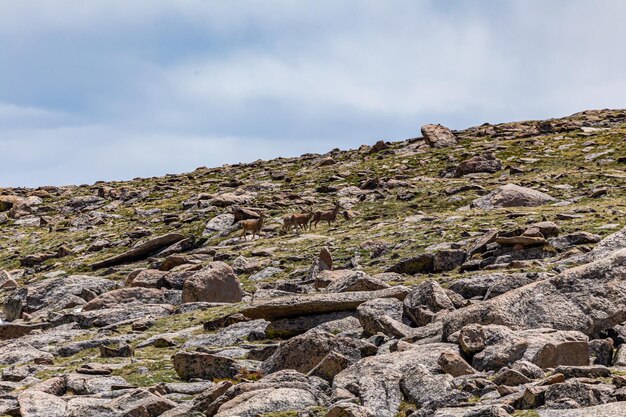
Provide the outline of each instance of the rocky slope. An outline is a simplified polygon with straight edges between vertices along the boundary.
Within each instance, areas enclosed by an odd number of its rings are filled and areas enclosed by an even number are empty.
[[[348,150],[197,170],[187,174],[90,185],[0,190],[0,391],[0,416],[268,416],[390,417],[399,416],[626,416],[626,172],[626,110],[585,111],[562,119],[480,126],[453,132],[439,125],[424,125],[421,137]],[[318,212],[328,211],[315,227],[283,229],[283,219],[297,213],[304,224]],[[263,215],[260,237],[241,239],[240,221],[252,225]],[[324,222],[337,203],[336,222]]]

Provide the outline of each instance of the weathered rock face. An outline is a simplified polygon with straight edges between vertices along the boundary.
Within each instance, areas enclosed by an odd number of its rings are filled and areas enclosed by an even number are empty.
[[[133,287],[113,290],[100,295],[93,299],[83,306],[83,311],[87,311],[98,310],[106,308],[110,308],[121,307],[125,304],[135,303],[152,304],[163,304],[167,303],[166,295],[163,290],[153,288]]]
[[[544,369],[556,367],[562,365],[586,365],[590,361],[588,338],[584,334],[574,331],[558,331],[550,329],[534,329],[514,331],[505,326],[491,325],[486,326],[470,325],[461,330],[459,337],[459,345],[466,354],[473,355],[472,366],[478,370],[491,370],[496,371],[506,366],[512,366],[519,361],[527,362]]]
[[[283,297],[269,300],[264,300],[257,302],[253,302],[250,306],[243,309],[242,312],[245,316],[252,318],[262,318],[272,321],[280,318],[300,316],[310,314],[317,314],[347,311],[355,311],[358,306],[368,300],[378,298],[396,298],[400,300],[404,299],[409,291],[405,286],[396,286],[391,288],[374,291],[365,291],[341,293],[321,294]]]
[[[516,329],[524,329],[546,327],[563,330],[577,330],[588,335],[594,335],[626,320],[626,314],[623,308],[626,303],[626,250],[620,250],[603,259],[567,270],[556,277],[524,286],[483,303],[478,304],[453,312],[444,319],[444,337],[447,337],[467,324],[473,323],[488,324],[500,324]]]
[[[435,320],[438,312],[443,310],[447,311],[451,311],[455,309],[454,305],[443,288],[437,283],[433,281],[426,281],[411,291],[404,301],[404,312],[416,325],[423,326]]]
[[[357,317],[365,333],[369,335],[374,335],[380,332],[392,337],[405,337],[409,335],[411,330],[408,326],[402,323],[403,310],[403,306],[402,302],[394,298],[382,298],[369,300],[362,304],[357,309]]]
[[[502,168],[502,162],[491,153],[485,153],[485,154],[473,157],[460,163],[457,167],[455,172],[455,176],[460,177],[468,174],[479,173],[494,173],[500,171]]]
[[[512,184],[508,184],[498,188],[492,192],[484,196],[477,199],[472,202],[472,207],[488,210],[507,207],[528,207],[544,205],[556,201],[556,199],[545,193],[533,189]]]
[[[20,415],[26,417],[40,417],[44,416],[55,417],[66,417],[67,413],[66,412],[67,405],[65,401],[54,395],[35,390],[22,393],[18,398]]]
[[[208,221],[203,232],[203,237],[209,238],[230,230],[233,229],[233,224],[235,219],[233,214],[228,213],[217,215],[217,216]]]
[[[328,354],[337,353],[347,358],[349,363],[353,363],[362,358],[376,353],[376,347],[365,341],[334,335],[328,332],[313,330],[282,343],[276,351],[263,363],[261,370],[267,374],[286,369],[293,369],[302,373],[307,373],[314,369]]]
[[[292,370],[283,370],[262,378],[255,383],[244,383],[213,393],[202,401],[195,404],[192,410],[202,411],[206,415],[217,417],[231,417],[235,416],[250,417],[271,413],[277,413],[296,410],[304,410],[310,407],[318,407],[327,405],[329,401],[328,395],[329,387],[323,380],[313,377],[308,377]]]
[[[242,291],[239,283],[231,267],[224,263],[218,261],[210,264],[187,279],[184,284],[182,298],[184,303],[201,301],[206,302],[239,302],[242,298]]]
[[[341,331],[344,328],[338,324],[344,319],[353,319],[348,327],[350,330],[355,328],[360,324],[356,318],[354,312],[345,311],[343,312],[316,314],[279,319],[272,322],[266,327],[265,332],[268,337],[272,338],[277,337],[282,338],[295,336],[322,325],[328,323],[328,326],[334,327],[331,332]]]
[[[555,410],[538,410],[539,417],[622,417],[626,408],[626,402],[618,402],[579,409]]]
[[[546,273],[479,273],[466,278],[462,278],[453,282],[449,288],[467,299],[475,297],[492,298],[510,291],[537,281],[548,279],[550,275]]]
[[[334,293],[360,291],[373,291],[391,287],[388,284],[380,280],[369,276],[363,272],[355,271],[354,273],[339,279],[335,280],[326,287],[326,292]]]
[[[624,248],[626,248],[626,227],[619,231],[603,239],[594,247],[594,249],[585,256],[585,262],[590,262],[601,259],[608,256],[614,252]]]
[[[151,239],[141,244],[122,254],[92,264],[92,269],[98,269],[118,265],[143,259],[184,239],[185,239],[185,236],[177,233],[172,233]]]
[[[75,275],[76,276],[63,277],[46,280],[36,284],[21,288],[11,294],[5,301],[3,307],[7,320],[14,320],[20,317],[22,313],[35,314],[43,316],[49,312],[77,306],[81,306],[98,295],[115,288],[117,284],[113,281],[106,279],[87,276]]]
[[[456,140],[453,133],[447,128],[439,124],[435,125],[431,124],[428,124],[421,127],[421,132],[423,136],[426,143],[430,146],[436,148],[441,148],[456,145]]]
[[[199,352],[179,352],[173,356],[172,361],[177,374],[183,379],[186,380],[193,378],[211,379],[218,378],[233,378],[240,372],[234,360],[220,356]]]
[[[402,398],[402,393],[400,387],[400,382],[405,375],[409,376],[414,366],[424,365],[428,371],[435,371],[439,370],[437,363],[439,356],[445,352],[458,353],[456,346],[449,344],[428,344],[424,345],[417,345],[411,349],[406,351],[364,358],[335,376],[333,386],[336,392],[340,391],[351,394],[355,398],[360,400],[362,405],[375,415],[382,417],[392,417],[396,415]]]

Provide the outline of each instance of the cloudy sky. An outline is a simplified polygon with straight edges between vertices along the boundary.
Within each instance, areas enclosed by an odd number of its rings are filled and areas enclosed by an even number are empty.
[[[457,129],[481,123],[562,116],[589,108],[626,108],[625,0],[405,0],[376,1],[358,0],[249,0],[0,0],[0,187],[84,183],[190,171],[199,167],[354,147],[381,139],[401,139],[418,135],[422,123],[437,122]]]

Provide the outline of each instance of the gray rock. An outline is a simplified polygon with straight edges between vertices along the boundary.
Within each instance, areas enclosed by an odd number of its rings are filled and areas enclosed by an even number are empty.
[[[434,148],[442,148],[456,145],[456,140],[453,133],[447,128],[441,125],[437,124],[426,124],[421,127],[421,132],[423,136],[426,143],[430,146]]]
[[[203,334],[190,337],[183,346],[183,348],[199,347],[203,346],[207,347],[214,346],[218,346],[223,347],[237,345],[249,340],[254,340],[264,338],[266,328],[269,323],[264,320],[252,320],[233,324],[226,327],[213,334]]]
[[[357,308],[357,317],[364,331],[368,335],[374,335],[380,332],[391,337],[401,338],[411,335],[411,328],[402,322],[403,308],[403,303],[395,298],[380,298],[366,301]]]
[[[579,409],[557,410],[551,410],[545,409],[536,411],[540,417],[623,417],[626,406],[626,402],[618,402]]]
[[[186,238],[184,237],[186,236],[176,233],[169,234],[150,239],[143,243],[142,243],[123,253],[92,264],[92,270],[133,262],[144,259],[155,253],[176,243]]]
[[[544,205],[556,201],[556,199],[545,193],[533,189],[512,184],[506,184],[486,195],[477,199],[472,202],[472,207],[487,210],[498,208],[511,207],[528,207]]]
[[[458,353],[458,349],[455,345],[439,343],[437,344],[411,345],[411,349],[404,351],[368,357],[360,360],[335,376],[333,386],[336,393],[340,391],[349,393],[363,405],[378,417],[394,417],[397,413],[402,397],[402,393],[400,389],[400,381],[415,365],[422,364],[430,371],[440,371],[436,361],[442,353],[447,352]]]
[[[114,290],[104,293],[93,299],[83,306],[83,311],[90,311],[108,308],[118,308],[130,303],[153,304],[167,304],[166,293],[164,290],[155,288],[133,287],[127,287]]]
[[[549,279],[550,275],[546,273],[538,273],[532,272],[530,273],[481,273],[457,280],[450,285],[450,289],[468,299],[476,297],[487,298],[492,298],[528,284],[541,280]]]
[[[242,292],[240,284],[231,267],[220,261],[211,263],[200,271],[185,280],[183,288],[182,298],[184,303],[193,302],[239,302],[242,298]]]
[[[599,334],[603,330],[608,329],[626,320],[626,311],[623,307],[626,303],[626,248],[597,261],[566,270],[556,277],[524,286],[482,303],[463,308],[450,313],[444,320],[444,339],[459,330],[465,325],[471,323],[489,324],[494,323],[506,325],[514,329],[523,329],[547,327],[563,330],[577,330],[587,335]]]
[[[341,312],[292,317],[275,320],[268,325],[265,330],[267,337],[274,338],[282,338],[291,337],[305,332],[326,323],[338,321],[347,318],[354,318],[356,313],[347,311]],[[336,333],[336,330],[343,331],[347,329],[342,326],[335,326],[334,329],[326,330]],[[360,326],[357,318],[348,327],[352,328]]]
[[[113,385],[119,388],[125,386],[129,388],[133,388],[124,379],[118,376],[106,376],[90,375],[71,373],[66,376],[66,384],[67,390],[77,395],[91,395],[100,393],[111,392]]]
[[[362,291],[356,292],[302,295],[283,297],[267,300],[254,301],[242,310],[243,315],[252,318],[263,318],[270,321],[287,317],[295,317],[310,314],[317,314],[347,311],[355,311],[359,305],[368,300],[378,298],[396,298],[402,301],[409,292],[408,287],[400,286],[396,286],[385,289],[374,291]]]
[[[48,312],[82,305],[98,295],[117,287],[117,283],[107,279],[78,275],[55,278],[45,280],[20,288],[9,295],[3,305],[5,317],[10,321],[20,318],[22,313],[27,313],[32,316],[46,316]]]
[[[545,402],[546,408],[573,408],[586,407],[604,404],[610,401],[610,397],[614,388],[610,386],[601,384],[596,384],[592,385],[583,383],[576,380],[551,385],[545,392]]]
[[[469,174],[486,172],[487,173],[494,173],[500,171],[502,168],[502,161],[495,157],[492,153],[487,152],[482,155],[478,155],[461,162],[457,167],[455,172],[455,176],[460,177]]]
[[[186,380],[193,378],[209,379],[222,378],[233,378],[239,373],[239,369],[235,361],[231,359],[202,352],[188,352],[182,351],[175,354],[172,358],[174,369],[181,379]]]
[[[57,396],[39,391],[31,390],[25,390],[18,397],[20,415],[23,417],[67,417],[66,411],[67,405],[65,401]]]
[[[434,321],[439,311],[451,311],[455,309],[454,305],[443,288],[436,281],[425,281],[413,289],[404,300],[404,312],[416,325],[423,326]]]
[[[354,273],[339,279],[335,280],[326,287],[325,291],[331,293],[335,293],[359,291],[374,291],[389,288],[390,285],[376,278],[371,277],[360,271],[354,271]]]
[[[313,330],[281,343],[277,350],[260,366],[263,373],[268,374],[285,369],[293,369],[302,373],[310,372],[329,354],[333,352],[338,353],[347,358],[350,363],[354,363],[363,357],[371,355],[376,353],[376,347],[363,340],[338,336],[322,331]]]
[[[454,395],[454,389],[452,383],[453,377],[446,374],[432,374],[425,366],[418,364],[407,371],[400,381],[400,386],[403,393],[407,400],[421,408],[428,403],[432,403],[439,404]]]
[[[286,411],[303,410],[309,407],[318,407],[327,405],[328,397],[326,393],[329,388],[326,382],[318,378],[306,376],[292,370],[283,370],[262,378],[254,383],[241,383],[228,389],[212,401],[208,398],[192,409],[201,411],[206,415],[217,417],[253,417],[268,413],[278,413]]]
[[[229,213],[223,213],[225,214],[220,214],[208,221],[206,225],[202,234],[203,237],[210,238],[223,233],[231,231],[236,229],[236,226],[234,226],[234,215]]]

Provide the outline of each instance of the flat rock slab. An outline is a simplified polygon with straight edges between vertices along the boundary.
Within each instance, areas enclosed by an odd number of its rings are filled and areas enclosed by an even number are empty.
[[[119,265],[144,259],[158,251],[182,240],[186,238],[184,235],[176,233],[172,233],[151,239],[142,244],[137,246],[126,252],[95,263],[90,266],[95,270],[97,269]]]
[[[333,293],[283,297],[267,300],[262,300],[242,310],[242,313],[247,317],[255,319],[261,318],[271,321],[283,318],[298,316],[346,311],[355,311],[358,306],[366,301],[377,298],[395,298],[402,301],[411,290],[404,286],[396,286],[390,288],[374,291],[367,291],[340,293]]]
[[[31,331],[44,328],[46,324],[28,324],[6,323],[0,323],[0,340],[2,340],[18,338],[30,333]]]
[[[551,410],[538,410],[539,417],[622,417],[626,416],[626,402],[617,402],[596,406],[577,409]]]

